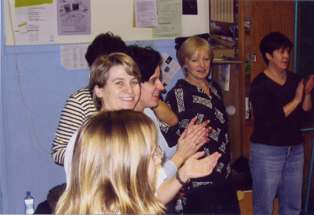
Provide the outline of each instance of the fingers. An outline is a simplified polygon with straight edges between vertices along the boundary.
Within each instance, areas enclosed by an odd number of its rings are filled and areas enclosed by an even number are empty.
[[[306,83],[305,84],[305,92],[306,94],[310,94],[314,86],[314,75],[310,75]]]
[[[192,118],[185,130],[187,130],[188,133],[192,131],[196,130],[203,127],[207,127],[209,123],[209,120],[203,121],[205,122],[199,123],[197,125],[197,116],[196,116]]]
[[[193,157],[191,158],[198,159],[204,156],[205,154],[205,152],[203,151],[199,151],[201,152],[197,152],[191,156]]]
[[[196,116],[192,118],[189,123],[187,127],[188,130],[191,126],[195,125],[196,119],[197,121],[197,116]]]
[[[180,169],[182,172],[190,178],[197,178],[206,176],[212,173],[221,155],[220,153],[216,152],[203,158],[200,158],[205,155],[204,151],[202,151],[196,153],[189,158],[188,159]]]

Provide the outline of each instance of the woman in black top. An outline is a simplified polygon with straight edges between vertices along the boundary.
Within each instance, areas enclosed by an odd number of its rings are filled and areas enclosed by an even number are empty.
[[[302,178],[303,172],[304,153],[302,135],[300,131],[302,120],[306,111],[308,111],[312,108],[311,99],[311,93],[314,83],[314,77],[312,74],[306,83],[302,80],[294,73],[287,71],[289,63],[290,52],[292,48],[292,43],[286,36],[278,32],[271,32],[263,38],[260,44],[260,50],[265,62],[267,66],[265,70],[256,77],[251,86],[250,97],[253,106],[254,128],[251,138],[251,143],[250,165],[253,182],[253,206],[254,214],[272,215],[273,201],[277,193],[279,198],[280,214],[300,214],[301,210]]]
[[[183,208],[183,212],[187,214],[203,213],[208,214],[239,214],[239,209],[236,194],[229,181],[230,170],[230,156],[228,130],[227,118],[221,92],[217,84],[208,79],[213,55],[207,40],[197,37],[192,37],[185,40],[177,52],[177,57],[185,73],[185,79],[178,80],[175,86],[167,93],[166,101],[177,115],[179,119],[178,127],[164,127],[163,130],[168,143],[175,144],[177,139],[192,118],[196,116],[199,122],[203,122],[209,119],[209,124],[212,129],[209,135],[209,143],[205,144],[201,149],[210,154],[218,151],[221,156],[212,174],[209,176],[192,180],[187,186],[186,193],[187,201]]]

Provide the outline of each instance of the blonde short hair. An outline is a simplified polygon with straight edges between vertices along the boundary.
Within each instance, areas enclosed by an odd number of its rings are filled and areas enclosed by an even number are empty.
[[[99,111],[101,108],[101,99],[100,99],[95,95],[94,90],[95,86],[97,86],[101,88],[105,86],[108,79],[109,74],[109,70],[114,66],[122,65],[128,75],[134,76],[138,80],[139,84],[141,80],[141,74],[139,69],[137,65],[131,57],[124,53],[118,52],[114,53],[112,53],[108,55],[103,55],[98,57],[91,66],[90,68],[91,70],[89,84],[89,90],[94,93],[93,94],[93,98],[96,105],[96,107]]]
[[[149,182],[148,170],[149,164],[152,158],[152,152],[157,145],[157,132],[154,124],[144,113],[127,110],[121,110],[110,112],[100,112],[90,119],[81,129],[77,138],[73,156],[70,182],[67,189],[58,202],[56,212],[58,214],[90,214],[109,213],[132,214],[161,214],[163,211],[163,205],[156,199],[154,183]]]
[[[180,65],[183,67],[186,59],[190,59],[195,53],[196,51],[200,50],[204,50],[209,53],[208,54],[210,58],[211,61],[213,57],[213,52],[207,40],[197,36],[193,36],[185,40],[177,51],[176,55]]]

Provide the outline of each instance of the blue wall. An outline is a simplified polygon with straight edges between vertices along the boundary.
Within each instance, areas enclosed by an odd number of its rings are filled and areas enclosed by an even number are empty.
[[[31,46],[3,47],[4,58],[2,59],[1,82],[1,104],[0,108],[1,118],[1,130],[0,137],[1,145],[0,149],[1,163],[1,173],[0,182],[3,201],[0,203],[3,207],[2,213],[24,213],[23,199],[27,190],[31,191],[34,197],[36,205],[40,202],[46,199],[47,192],[52,187],[65,181],[63,168],[54,164],[50,154],[51,146],[60,113],[67,98],[74,91],[86,85],[88,81],[88,71],[68,71],[63,68],[60,63],[60,45],[44,45],[42,46]],[[157,49],[162,52],[166,52],[175,58],[175,53],[173,41],[165,40],[158,41],[148,41],[136,42],[142,45],[149,45]],[[172,82],[168,87],[173,86]]]

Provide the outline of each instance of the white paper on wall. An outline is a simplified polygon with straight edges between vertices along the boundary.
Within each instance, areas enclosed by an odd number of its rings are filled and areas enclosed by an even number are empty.
[[[55,3],[45,4],[27,6],[19,7],[15,7],[15,19],[14,34],[15,44],[20,45],[46,44],[54,43],[56,36],[56,12]]]
[[[135,5],[135,26],[138,27],[153,27],[157,26],[157,11],[156,0],[136,0]]]
[[[62,64],[64,68],[68,70],[74,70],[87,69],[88,67],[85,57],[85,54],[88,46],[87,44],[85,45],[82,44],[78,45],[65,45],[60,47],[60,54],[61,66]]]

